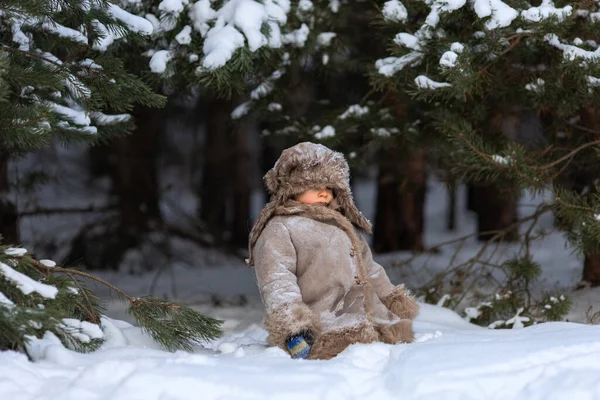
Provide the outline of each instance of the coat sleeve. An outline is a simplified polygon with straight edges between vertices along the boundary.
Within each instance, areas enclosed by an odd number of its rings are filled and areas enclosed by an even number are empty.
[[[419,307],[414,297],[407,288],[402,284],[396,286],[391,283],[383,267],[373,260],[372,253],[366,240],[361,235],[362,256],[363,262],[366,268],[372,285],[379,298],[386,307],[400,318],[407,319],[414,319],[418,313]]]
[[[310,331],[316,336],[319,332],[319,326],[318,319],[303,301],[301,292],[297,282],[296,269],[296,252],[288,230],[281,222],[270,222],[262,232],[254,248],[255,270],[258,285],[262,300],[266,309],[265,328],[269,334],[268,343],[286,349],[286,339],[303,331]]]

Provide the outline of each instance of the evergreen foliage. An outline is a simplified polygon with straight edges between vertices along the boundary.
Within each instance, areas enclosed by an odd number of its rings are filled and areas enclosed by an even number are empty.
[[[38,261],[28,255],[26,249],[4,246],[0,246],[0,328],[0,350],[13,349],[26,351],[28,337],[40,337],[49,331],[56,335],[67,348],[84,352],[96,350],[104,341],[101,318],[102,308],[98,299],[77,277],[81,277],[107,285],[130,303],[128,311],[135,319],[138,325],[168,350],[191,350],[194,343],[215,338],[221,334],[220,321],[205,316],[189,308],[164,300],[150,297],[136,298],[130,296],[105,281],[84,272],[73,269],[59,267],[49,260]]]
[[[81,141],[94,143],[127,133],[133,126],[134,122],[128,113],[136,103],[155,107],[164,104],[164,98],[154,93],[139,77],[128,72],[119,58],[114,55],[120,42],[141,40],[142,36],[151,33],[152,27],[148,21],[128,14],[107,0],[26,0],[22,1],[2,0],[0,4],[0,56],[3,80],[2,97],[10,106],[0,108],[0,150],[12,155],[20,154],[48,145],[53,137],[63,142]]]
[[[134,316],[139,326],[151,334],[154,339],[168,349],[173,350],[179,349],[192,351],[192,344],[201,340],[208,340],[213,339],[221,334],[220,325],[221,321],[205,316],[187,307],[181,306],[165,300],[148,297],[142,297],[130,302],[128,312]]]
[[[530,290],[531,284],[540,278],[542,270],[540,265],[529,258],[518,259],[514,258],[504,262],[500,267],[505,277],[497,292],[480,300],[477,306],[465,309],[466,313],[471,322],[492,328],[513,328],[518,319],[525,326],[540,322],[564,320],[572,305],[571,300],[564,295],[557,293],[546,293],[540,296],[533,296]]]
[[[600,94],[598,58],[600,31],[598,2],[555,2],[543,0],[538,7],[522,1],[441,1],[386,1],[387,10],[401,10],[399,19],[384,15],[384,24],[396,27],[396,33],[390,48],[391,56],[376,61],[377,71],[371,74],[372,84],[379,89],[404,91],[418,107],[406,115],[406,123],[412,123],[425,141],[436,164],[465,181],[500,183],[508,191],[530,189],[533,193],[551,189],[556,197],[544,209],[551,210],[572,246],[586,257],[600,252],[600,199],[598,195],[600,128],[597,117]],[[502,295],[494,294],[477,308],[475,321],[485,325],[528,314],[528,323],[563,318],[571,304],[564,296],[550,295],[534,301],[527,288],[540,272],[529,254],[529,242],[546,234],[533,234],[530,228],[521,232],[522,247],[518,257],[497,267],[505,272],[506,279],[500,286]]]
[[[594,188],[594,171],[598,170],[599,124],[589,115],[596,115],[600,98],[597,82],[600,70],[597,60],[600,27],[597,16],[600,9],[597,2],[554,2],[545,0],[537,8],[521,1],[425,2],[405,1],[406,17],[402,24],[396,23],[398,33],[391,48],[393,56],[377,61],[378,73],[372,75],[374,85],[405,90],[419,105],[419,112],[406,115],[409,121],[419,121],[419,131],[433,133],[434,153],[443,154],[437,161],[461,178],[477,181],[501,181],[518,188],[539,191],[553,186],[556,193],[555,210],[573,245],[587,254],[600,251],[600,226],[596,220],[600,207]],[[587,177],[581,188],[573,188],[573,182],[583,177]],[[521,128],[527,119],[539,121],[538,125]],[[402,4],[395,0],[387,3]]]
[[[88,351],[96,349],[102,342],[102,333],[99,327],[101,307],[96,296],[76,280],[63,276],[56,276],[36,267],[33,260],[26,253],[24,249],[0,246],[0,324],[3,328],[0,332],[0,349],[14,349],[25,350],[28,336],[38,337],[49,331],[55,333],[67,347],[80,351]],[[45,262],[49,266],[54,263]]]
[[[129,113],[137,105],[152,107],[162,106],[166,98],[154,92],[147,83],[127,69],[122,49],[143,42],[152,31],[152,24],[147,20],[133,15],[106,0],[0,0],[0,137],[0,152],[6,156],[18,156],[47,145],[54,139],[67,143],[78,141],[94,144],[128,133],[135,124]],[[76,278],[81,276],[106,285],[130,302],[130,311],[141,327],[167,348],[189,350],[194,342],[219,336],[221,322],[204,316],[188,308],[153,298],[136,299],[94,276],[77,270],[58,267],[51,261],[41,262],[28,256],[25,249],[0,246],[0,350],[11,349],[26,351],[28,338],[42,336],[48,331],[57,336],[65,346],[78,351],[91,351],[102,345],[101,314],[102,310],[97,297]]]

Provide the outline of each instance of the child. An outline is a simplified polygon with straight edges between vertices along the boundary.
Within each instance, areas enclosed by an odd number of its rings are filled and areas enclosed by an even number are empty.
[[[254,265],[261,297],[266,308],[265,327],[269,334],[268,342],[290,352],[294,358],[327,359],[334,357],[350,344],[380,341],[390,344],[413,341],[412,322],[418,312],[418,304],[403,285],[395,286],[391,284],[383,268],[374,262],[368,245],[360,233],[371,234],[371,223],[356,209],[349,184],[349,167],[342,154],[321,145],[305,142],[284,150],[276,164],[265,176],[266,185],[271,195],[270,201],[261,212],[250,234],[248,265]]]

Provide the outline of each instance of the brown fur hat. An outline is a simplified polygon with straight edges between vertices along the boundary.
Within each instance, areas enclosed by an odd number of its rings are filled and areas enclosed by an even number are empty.
[[[371,224],[355,206],[349,182],[350,175],[349,166],[343,155],[322,145],[309,142],[303,142],[284,150],[272,169],[265,175],[264,180],[271,197],[269,202],[263,209],[257,219],[250,234],[249,243],[249,256],[248,265],[253,266],[252,249],[270,218],[275,214],[276,208],[283,205],[305,191],[312,189],[319,189],[325,187],[333,190],[335,198],[331,205],[345,217],[358,229],[367,234],[371,234]]]

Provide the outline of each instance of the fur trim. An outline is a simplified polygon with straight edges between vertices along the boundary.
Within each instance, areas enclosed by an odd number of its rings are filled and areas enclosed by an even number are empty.
[[[330,188],[343,190],[349,187],[349,167],[342,154],[331,150],[323,145],[307,142],[303,142],[284,150],[272,169],[265,175],[265,181],[267,188],[272,195],[283,192],[287,192],[288,196],[300,193],[302,188],[325,186]]]
[[[385,343],[391,344],[395,344],[400,342],[405,343],[411,343],[414,339],[414,335],[412,325],[412,320],[404,319],[392,325],[382,326],[377,327],[381,336],[381,340]]]
[[[311,349],[308,359],[314,359],[327,360],[336,356],[350,345],[357,343],[371,343],[379,340],[379,333],[369,324],[362,324],[356,327],[327,332],[316,339],[314,344]]]
[[[417,315],[419,311],[419,307],[414,297],[409,290],[404,287],[404,283],[396,287],[389,295],[382,299],[383,304],[396,315],[402,319],[414,319]]]
[[[328,223],[334,223],[347,234],[352,244],[354,250],[353,255],[357,257],[358,266],[360,277],[364,284],[371,284],[362,261],[362,257],[360,252],[361,246],[361,242],[358,233],[350,221],[334,208],[338,204],[334,203],[327,206],[303,204],[294,200],[290,200],[285,204],[274,209],[273,215],[298,215],[318,221]]]
[[[264,322],[265,328],[269,334],[267,341],[270,345],[277,346],[287,351],[286,345],[286,341],[289,337],[297,334],[303,331],[310,331],[316,338],[320,332],[320,322],[317,316],[310,310],[306,304],[298,302],[284,305],[272,311],[267,313]]]
[[[357,208],[354,202],[349,181],[349,166],[343,155],[322,145],[308,142],[303,142],[284,150],[274,166],[264,177],[265,184],[271,195],[271,199],[258,216],[250,234],[249,243],[249,254],[248,265],[253,266],[254,262],[252,252],[254,246],[267,223],[275,213],[276,208],[285,204],[296,196],[310,189],[326,187],[332,189],[335,194],[335,208],[354,226],[367,234],[371,234],[372,230],[371,224]]]
[[[271,218],[274,214],[274,211],[277,207],[279,202],[272,199],[261,211],[250,233],[249,237],[248,250],[249,256],[246,264],[250,267],[254,266],[254,258],[253,251],[254,247],[266,225]]]

